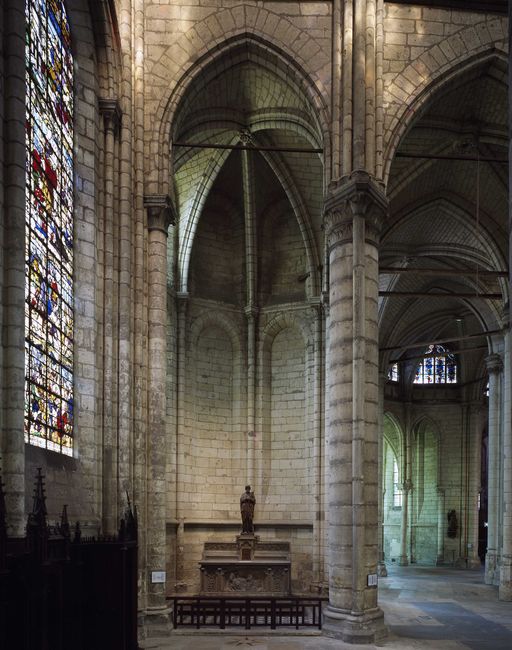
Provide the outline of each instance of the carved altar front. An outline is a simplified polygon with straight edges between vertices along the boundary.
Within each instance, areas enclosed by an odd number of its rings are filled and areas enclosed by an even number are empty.
[[[258,536],[251,534],[242,534],[237,537],[235,542],[206,542],[204,546],[203,557],[200,563],[201,579],[201,593],[207,595],[219,595],[286,596],[290,594],[290,543],[285,541],[277,541],[261,542]]]

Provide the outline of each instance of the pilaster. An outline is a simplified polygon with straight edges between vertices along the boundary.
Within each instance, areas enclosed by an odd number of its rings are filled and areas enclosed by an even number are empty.
[[[378,287],[378,242],[381,223],[386,213],[387,203],[381,186],[365,172],[357,171],[331,187],[324,207],[325,227],[329,256],[330,306],[326,377],[328,409],[328,420],[326,430],[326,454],[328,529],[329,604],[324,613],[324,634],[352,643],[372,643],[385,634],[383,615],[377,604],[376,580],[378,557],[378,336],[377,319]]]

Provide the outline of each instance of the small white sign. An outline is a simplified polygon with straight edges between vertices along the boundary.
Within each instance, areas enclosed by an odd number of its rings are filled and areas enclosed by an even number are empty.
[[[166,572],[164,571],[152,571],[151,574],[151,581],[154,585],[155,584],[165,583],[166,579]]]
[[[377,574],[368,574],[367,577],[367,585],[370,587],[377,587],[378,579]]]

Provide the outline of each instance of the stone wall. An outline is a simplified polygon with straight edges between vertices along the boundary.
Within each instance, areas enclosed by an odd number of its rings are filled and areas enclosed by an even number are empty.
[[[246,376],[247,369],[243,351],[244,326],[240,316],[225,306],[192,298],[188,307],[187,341],[185,354],[186,384],[182,393],[184,401],[183,421],[176,426],[177,471],[169,474],[169,521],[168,536],[169,550],[175,543],[184,551],[176,557],[176,566],[169,566],[168,589],[172,591],[176,585],[193,592],[199,583],[197,563],[205,540],[229,540],[240,531],[239,497],[247,481]],[[254,434],[257,440],[255,493],[257,501],[255,519],[257,533],[263,538],[291,539],[292,544],[293,580],[303,590],[312,577],[312,532],[315,513],[313,502],[315,492],[313,471],[312,372],[311,363],[301,331],[295,327],[282,327],[268,340],[257,371],[261,379],[256,417],[259,424]],[[258,335],[259,340],[265,340],[263,318]],[[176,507],[171,495],[177,495]]]
[[[413,485],[409,496],[407,544],[407,555],[413,563],[432,565],[439,563],[467,566],[475,561],[478,532],[478,521],[475,517],[480,481],[479,461],[484,423],[479,410],[471,413],[456,398],[460,391],[457,387],[438,388],[431,386],[421,387],[414,387],[415,402],[410,413],[411,469],[409,477]],[[384,505],[384,547],[386,561],[398,562],[400,553],[401,519],[401,507],[393,507],[392,459],[396,457],[399,468],[399,484],[404,482],[404,453],[403,440],[406,435],[404,405],[388,400],[385,409],[392,414],[392,419],[386,418],[385,431],[386,449],[383,485],[385,490]],[[451,509],[456,511],[458,530],[455,538],[448,537],[448,513]]]

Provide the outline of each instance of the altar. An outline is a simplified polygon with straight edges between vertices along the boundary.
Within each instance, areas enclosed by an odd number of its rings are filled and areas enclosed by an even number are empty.
[[[274,596],[290,596],[291,574],[290,543],[286,541],[261,541],[259,536],[249,533],[240,533],[233,542],[205,542],[202,560],[199,562],[201,574],[201,594],[214,596],[223,595]]]

